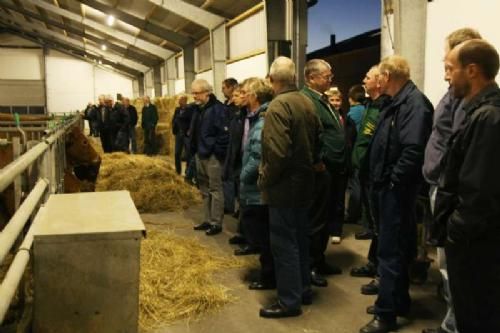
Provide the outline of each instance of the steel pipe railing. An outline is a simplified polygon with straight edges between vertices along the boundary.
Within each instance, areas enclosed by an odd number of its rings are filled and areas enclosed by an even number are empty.
[[[40,179],[28,196],[17,210],[14,215],[9,221],[2,232],[0,232],[0,263],[3,261],[15,242],[19,234],[43,196],[48,186],[48,182],[44,179]]]
[[[2,323],[9,308],[11,302],[16,292],[30,258],[30,251],[34,237],[34,231],[43,212],[43,208],[41,208],[35,218],[29,230],[17,252],[12,263],[11,264],[4,279],[0,285],[0,323]]]

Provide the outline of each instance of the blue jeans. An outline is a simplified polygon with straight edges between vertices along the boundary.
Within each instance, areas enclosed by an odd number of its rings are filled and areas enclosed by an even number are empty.
[[[274,262],[278,296],[280,303],[290,309],[297,309],[301,307],[302,297],[303,293],[310,290],[309,246],[309,229],[308,208],[279,208],[269,206],[270,228],[270,241]]]

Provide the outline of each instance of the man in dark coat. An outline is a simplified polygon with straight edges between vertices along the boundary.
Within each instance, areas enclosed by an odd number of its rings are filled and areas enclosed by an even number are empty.
[[[314,185],[314,172],[313,165],[319,162],[319,138],[321,130],[321,124],[310,99],[298,91],[295,85],[295,65],[291,59],[279,56],[270,67],[270,81],[276,96],[268,108],[262,133],[262,153],[258,184],[262,192],[264,202],[269,206],[271,250],[274,258],[278,297],[277,302],[260,310],[260,316],[270,318],[297,316],[302,313],[301,308],[302,303],[311,304],[309,253],[308,236],[310,232],[308,210],[312,201]]]
[[[141,123],[144,133],[144,153],[149,156],[153,155],[157,153],[156,142],[156,135],[155,131],[158,120],[158,115],[157,110],[155,105],[151,104],[149,96],[143,96],[144,105],[142,111]]]
[[[360,330],[361,333],[384,333],[396,329],[396,316],[409,313],[411,302],[409,292],[409,266],[416,254],[416,222],[415,207],[420,185],[423,180],[421,173],[425,146],[431,131],[433,107],[429,100],[422,94],[410,79],[410,71],[408,63],[404,58],[395,55],[383,59],[379,66],[379,81],[381,92],[392,97],[391,103],[380,115],[379,121],[369,149],[369,167],[374,217],[379,227],[377,256],[378,260],[378,270],[380,277],[378,296],[374,307],[369,307],[368,312],[375,315],[374,319]]]
[[[182,161],[183,151],[186,158],[186,160],[189,164],[189,154],[186,148],[188,131],[191,122],[192,114],[192,109],[187,104],[187,96],[184,95],[179,98],[179,106],[175,109],[174,116],[172,120],[172,133],[175,137],[175,166],[177,174],[181,175],[182,171]]]
[[[109,153],[113,152],[113,147],[114,139],[113,135],[114,131],[113,114],[113,101],[111,95],[106,95],[103,99],[103,104],[99,106],[98,111],[98,118],[100,133],[100,137],[104,153]]]
[[[229,138],[228,127],[228,114],[226,106],[220,102],[212,92],[212,86],[205,80],[201,79],[193,80],[192,87],[192,93],[196,102],[200,107],[200,112],[196,118],[196,122],[193,128],[194,132],[193,137],[196,141],[197,151],[196,156],[197,176],[198,184],[202,193],[204,204],[204,217],[202,222],[194,227],[195,230],[204,230],[207,236],[216,235],[222,231],[222,224],[224,213],[224,199],[222,183],[222,165],[226,155]]]
[[[310,244],[311,270],[311,284],[320,287],[327,287],[327,280],[320,275],[341,274],[341,269],[326,262],[324,253],[327,247],[329,238],[329,210],[331,205],[338,205],[331,193],[331,189],[335,189],[332,179],[345,170],[345,150],[344,129],[340,119],[340,115],[328,102],[325,92],[330,86],[333,76],[331,67],[326,61],[319,59],[311,59],[306,64],[304,70],[305,87],[300,91],[313,102],[317,114],[321,122],[323,129],[320,139],[320,153],[321,161],[315,165],[314,198],[309,211],[309,216],[311,221]]]
[[[138,120],[137,112],[136,107],[130,104],[130,99],[126,97],[122,98],[124,110],[128,112],[129,121],[128,128],[128,138],[127,149],[130,145],[131,150],[129,151],[133,154],[137,153],[137,148],[135,128],[137,124]]]
[[[445,249],[452,297],[458,331],[463,333],[484,332],[500,332],[500,253],[498,246],[500,239],[500,156],[497,151],[500,140],[500,90],[494,81],[499,69],[499,56],[494,47],[485,41],[474,39],[460,44],[447,54],[445,64],[456,97],[464,100],[465,119],[448,142],[448,150],[444,157],[445,165],[438,190],[435,209],[438,222],[447,225],[447,238],[445,242]]]
[[[431,212],[434,216],[435,210],[435,200],[440,178],[443,170],[443,157],[447,150],[448,146],[448,142],[453,133],[457,130],[465,117],[463,107],[463,100],[456,97],[453,91],[453,87],[450,85],[449,89],[440,101],[435,109],[432,132],[426,147],[423,169],[423,174],[426,181],[430,185],[429,195]],[[447,305],[447,311],[444,319],[438,328],[429,328],[422,331],[424,333],[456,333],[456,323],[449,283],[449,275],[447,271],[446,259],[444,245],[444,240],[446,236],[446,227],[442,228],[439,224],[433,223],[429,231],[430,244],[437,245],[437,264],[442,277],[443,287],[443,295]],[[482,37],[476,30],[468,28],[462,28],[452,32],[446,39],[445,48],[447,53],[455,47],[467,40],[474,39],[479,39]],[[450,83],[449,71],[445,69],[445,80]]]
[[[129,126],[130,118],[129,113],[122,103],[116,102],[112,110],[113,136],[113,151],[129,152],[128,148]]]

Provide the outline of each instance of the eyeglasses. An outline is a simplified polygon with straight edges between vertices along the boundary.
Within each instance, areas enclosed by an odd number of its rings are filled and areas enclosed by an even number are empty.
[[[191,93],[194,95],[200,95],[208,92],[205,90],[202,91],[192,91]]]
[[[325,80],[327,81],[331,81],[333,79],[334,75],[332,74],[316,74]]]

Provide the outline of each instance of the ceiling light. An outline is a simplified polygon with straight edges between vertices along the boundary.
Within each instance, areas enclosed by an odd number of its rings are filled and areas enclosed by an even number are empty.
[[[106,20],[108,26],[112,26],[113,25],[115,21],[115,17],[112,15],[108,15],[107,19]]]
[[[99,60],[98,62],[101,66],[102,64],[102,60]]]
[[[101,50],[106,51],[107,49],[107,48],[106,44],[102,44],[101,46]]]

